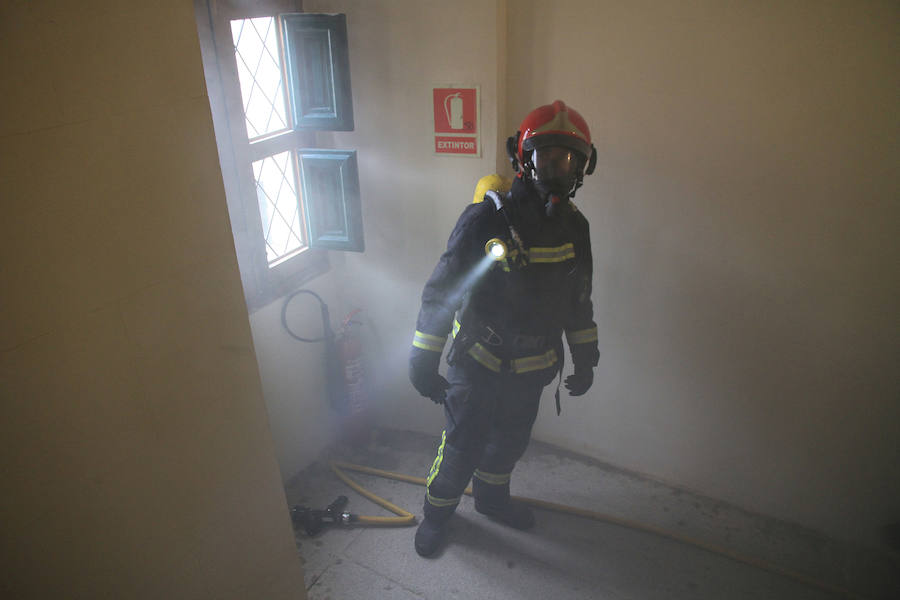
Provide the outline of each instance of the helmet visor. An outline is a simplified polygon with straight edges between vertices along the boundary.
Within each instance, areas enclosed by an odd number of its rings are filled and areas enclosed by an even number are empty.
[[[568,191],[574,186],[585,165],[585,157],[580,153],[568,148],[560,146],[546,146],[534,150],[532,154],[532,162],[534,166],[537,181],[555,189]]]

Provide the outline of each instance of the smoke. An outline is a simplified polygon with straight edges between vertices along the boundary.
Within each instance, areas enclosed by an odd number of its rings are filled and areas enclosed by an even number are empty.
[[[366,355],[366,365],[372,393],[370,399],[379,408],[389,410],[392,405],[402,405],[410,399],[417,399],[417,395],[408,381],[408,359],[420,303],[421,293],[425,281],[412,281],[407,274],[400,274],[389,264],[373,266],[370,261],[351,267],[346,287],[342,287],[342,301],[348,310],[360,306],[363,310],[359,317],[363,324],[360,331]],[[456,288],[450,292],[449,303],[459,304],[464,295],[489,269],[494,262],[491,257],[486,256],[459,280]]]
[[[464,295],[475,283],[491,266],[496,261],[489,255],[485,255],[480,262],[475,265],[470,272],[461,279],[457,289],[451,292],[450,302],[454,305],[459,303]]]

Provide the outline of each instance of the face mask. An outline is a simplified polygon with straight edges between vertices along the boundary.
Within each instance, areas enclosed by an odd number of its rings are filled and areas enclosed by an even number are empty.
[[[561,200],[568,198],[584,168],[585,158],[579,153],[567,148],[558,146],[549,146],[534,150],[532,154],[532,163],[534,167],[534,182],[536,186],[543,194],[557,197]]]

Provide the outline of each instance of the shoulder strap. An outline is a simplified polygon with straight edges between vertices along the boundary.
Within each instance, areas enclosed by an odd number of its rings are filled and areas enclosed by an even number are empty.
[[[492,201],[498,213],[502,214],[511,237],[513,246],[518,250],[516,260],[520,267],[528,263],[527,250],[518,232],[514,226],[510,217],[509,211],[503,209],[507,208],[502,195],[494,190],[490,190],[485,193],[485,198]]]
[[[503,198],[501,196],[497,191],[493,190],[488,190],[485,194],[485,198],[491,200],[494,204],[498,212],[502,210],[504,206]]]

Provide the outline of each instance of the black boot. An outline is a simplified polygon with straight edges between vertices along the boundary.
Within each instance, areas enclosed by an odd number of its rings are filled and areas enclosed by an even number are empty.
[[[497,507],[481,504],[476,500],[475,505],[476,511],[515,529],[525,530],[533,527],[535,523],[533,512],[528,506],[510,501],[505,507]]]
[[[423,511],[424,517],[416,531],[414,544],[416,552],[423,557],[432,557],[441,549],[445,542],[447,537],[448,522],[456,510],[458,499],[452,500],[430,499],[428,492],[423,503]],[[443,506],[435,506],[434,501],[440,502]]]
[[[424,518],[417,530],[414,544],[417,553],[423,557],[432,557],[441,549],[447,538],[447,523],[454,513],[474,469],[471,459],[447,442],[445,434],[437,456],[428,477],[423,507]]]
[[[425,517],[418,527],[415,536],[414,546],[417,553],[424,558],[433,557],[443,546],[446,540],[447,534],[447,520],[442,520]]]
[[[534,526],[535,521],[533,513],[530,508],[522,504],[512,502],[510,498],[508,477],[487,474],[477,471],[472,483],[476,511],[513,528],[525,530]],[[495,480],[490,482],[486,479]]]

